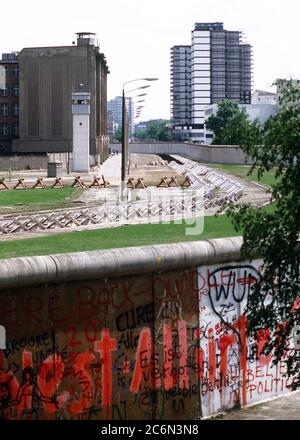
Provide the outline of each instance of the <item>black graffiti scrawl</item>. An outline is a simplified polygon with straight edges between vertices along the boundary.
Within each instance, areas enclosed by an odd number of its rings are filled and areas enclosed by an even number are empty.
[[[257,269],[250,265],[234,265],[230,266],[225,266],[221,267],[209,274],[208,283],[208,293],[212,309],[219,316],[221,320],[227,324],[231,324],[232,320],[232,315],[236,310],[238,304],[245,306],[248,298],[250,296],[253,285],[256,284],[259,279],[260,275]]]

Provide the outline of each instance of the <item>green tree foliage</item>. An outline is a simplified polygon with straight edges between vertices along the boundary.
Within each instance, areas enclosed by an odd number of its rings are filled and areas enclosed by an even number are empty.
[[[118,127],[114,135],[114,140],[118,142],[122,142],[122,128],[120,127]],[[129,138],[131,137],[131,133],[129,133]]]
[[[260,176],[275,166],[278,179],[271,189],[272,199],[272,205],[267,208],[255,209],[245,205],[236,206],[232,205],[227,210],[228,215],[232,216],[235,228],[242,228],[244,241],[242,252],[246,257],[260,255],[264,258],[264,265],[260,279],[253,288],[248,303],[247,311],[249,326],[249,332],[255,337],[262,328],[269,338],[265,346],[265,353],[273,351],[277,360],[283,360],[285,353],[290,353],[290,358],[286,359],[288,375],[294,378],[293,383],[294,388],[300,386],[300,339],[298,343],[299,350],[289,352],[290,339],[296,334],[297,327],[300,323],[300,277],[299,270],[300,258],[299,241],[300,219],[300,81],[281,80],[279,84],[282,90],[280,111],[268,120],[263,128],[256,133],[256,143],[251,139],[242,146],[247,155],[251,157],[254,162],[252,170],[257,169]]]
[[[141,129],[143,130],[140,130],[134,133],[134,137],[137,139],[144,141],[144,140],[148,139],[147,130],[145,129]]]
[[[147,123],[147,127],[143,130],[138,131],[134,134],[137,139],[153,141],[164,141],[166,142],[171,140],[171,138],[168,126],[169,122],[168,120],[159,119],[157,120],[152,120]]]
[[[114,134],[114,139],[119,142],[122,142],[122,128],[118,127],[115,133]]]
[[[251,132],[255,132],[260,128],[257,122],[251,123],[248,119],[248,117],[245,111],[240,109],[237,103],[224,99],[218,103],[218,109],[216,114],[209,117],[206,123],[206,128],[214,133],[213,144],[220,145],[239,145],[251,136]]]

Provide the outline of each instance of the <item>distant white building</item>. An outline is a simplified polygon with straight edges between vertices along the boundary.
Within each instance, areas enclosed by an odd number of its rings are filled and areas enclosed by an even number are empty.
[[[288,79],[290,80],[283,79],[279,79],[280,83],[277,86],[277,102],[278,108],[281,108],[282,107],[282,103],[280,101],[282,95],[282,91],[288,87],[292,86],[293,88],[300,89],[300,80],[298,79]],[[290,105],[296,105],[294,104],[300,105],[300,101],[296,103],[295,102],[291,102]]]
[[[260,104],[273,105],[277,105],[277,93],[268,92],[268,91],[259,90],[255,90],[252,95],[251,102],[251,104]]]
[[[251,122],[258,120],[262,125],[272,116],[276,114],[278,110],[277,99],[277,94],[260,90],[255,90],[252,96],[252,104],[238,104],[239,108],[247,113],[248,117]],[[205,107],[205,122],[212,115],[217,113],[218,109],[218,104],[213,104]],[[213,139],[213,133],[210,131],[205,129],[204,138],[204,144],[211,144]]]

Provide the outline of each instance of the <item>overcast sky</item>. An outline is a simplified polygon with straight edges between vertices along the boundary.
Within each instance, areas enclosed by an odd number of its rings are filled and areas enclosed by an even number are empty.
[[[105,53],[111,73],[108,79],[108,98],[121,94],[122,83],[131,79],[150,76],[160,78],[149,88],[146,104],[141,116],[142,120],[153,118],[169,118],[170,97],[169,88],[170,64],[170,46],[181,44],[190,44],[192,30],[196,22],[221,21],[227,30],[243,30],[247,42],[253,45],[254,61],[254,88],[269,90],[273,81],[278,77],[300,77],[299,36],[299,28],[300,0],[108,0],[16,0],[11,3],[4,1],[1,10],[0,39],[0,52],[20,51],[24,47],[62,45],[71,45],[76,32],[88,31],[97,33],[101,51]]]

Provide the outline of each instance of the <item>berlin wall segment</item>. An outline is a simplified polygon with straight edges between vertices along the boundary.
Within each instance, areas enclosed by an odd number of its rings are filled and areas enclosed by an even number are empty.
[[[244,313],[248,298],[251,293],[251,286],[258,280],[263,263],[260,259],[250,262],[242,262],[198,268],[199,310],[200,323],[199,328],[200,341],[198,355],[203,367],[200,374],[204,379],[201,390],[202,416],[207,416],[223,410],[246,405],[277,396],[286,392],[292,380],[284,376],[286,370],[283,360],[274,366],[272,355],[263,355],[263,347],[268,338],[268,333],[264,328],[257,334],[255,339],[246,336],[246,318]],[[293,349],[293,343],[291,339],[289,351],[284,356],[288,356]]]
[[[256,340],[247,339],[244,311],[251,288],[260,275],[261,260],[246,262],[230,262],[228,254],[223,263],[202,265],[164,272],[156,272],[105,279],[64,282],[19,288],[11,287],[0,291],[0,316],[7,333],[6,350],[0,350],[0,418],[9,419],[193,419],[214,414],[222,410],[259,401],[285,392],[290,381],[283,376],[285,372],[283,362],[273,366],[271,357],[262,355],[262,347],[267,336],[263,329]]]
[[[1,313],[7,333],[7,349],[2,351],[1,366],[1,397],[2,417],[13,418],[108,418],[122,419],[146,418],[195,418],[199,409],[199,393],[184,391],[196,385],[196,375],[193,368],[189,371],[188,362],[192,362],[193,343],[187,343],[187,337],[196,344],[193,334],[198,324],[197,301],[197,274],[194,269],[172,273],[135,276],[123,278],[80,283],[76,283],[2,291],[0,298]],[[194,406],[194,414],[189,413]]]

